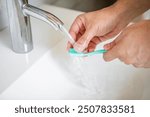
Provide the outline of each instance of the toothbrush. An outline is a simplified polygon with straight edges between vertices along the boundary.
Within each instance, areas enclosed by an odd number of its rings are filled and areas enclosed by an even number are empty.
[[[72,47],[69,51],[69,54],[72,56],[80,57],[93,56],[93,55],[106,53],[107,51],[103,49],[101,50],[97,50],[93,52],[86,53],[80,52],[76,52]]]
[[[97,54],[101,54],[107,52],[106,50],[97,50],[93,52],[87,53],[80,52],[82,53],[76,52],[73,48],[69,50],[69,54],[73,56],[83,57],[88,56],[96,55]],[[69,33],[63,25],[61,28],[61,31],[68,37],[66,39],[70,42],[72,43],[70,44],[74,44],[75,42],[75,41]]]

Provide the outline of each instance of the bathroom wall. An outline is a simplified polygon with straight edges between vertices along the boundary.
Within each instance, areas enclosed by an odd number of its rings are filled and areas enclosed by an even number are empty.
[[[100,9],[107,6],[112,4],[115,0],[29,0],[30,3],[36,5],[38,5],[42,3],[46,3],[62,7],[73,9],[83,11],[91,11],[95,10]]]
[[[41,4],[41,3],[45,3],[48,4],[46,3],[51,4],[51,3],[54,4],[52,3],[58,0],[28,0],[30,4],[35,5],[33,6],[37,6]]]
[[[112,4],[113,1],[116,1],[114,0],[29,0],[29,3],[35,6],[37,6],[43,3],[48,4],[54,5],[56,6],[68,8],[81,11],[88,12],[86,11],[91,11],[95,10],[100,9],[109,5]],[[8,21],[6,5],[6,0],[0,0],[0,30],[8,26]]]

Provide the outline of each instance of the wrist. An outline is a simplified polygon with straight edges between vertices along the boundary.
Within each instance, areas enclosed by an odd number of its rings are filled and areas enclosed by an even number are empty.
[[[141,0],[143,1],[139,0],[119,0],[113,5],[112,6],[114,10],[118,16],[118,18],[121,18],[128,22],[128,23],[138,16],[140,15],[150,8],[150,2],[147,0]]]

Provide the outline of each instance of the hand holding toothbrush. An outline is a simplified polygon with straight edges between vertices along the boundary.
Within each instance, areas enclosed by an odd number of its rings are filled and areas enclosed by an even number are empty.
[[[85,51],[90,52],[94,51],[96,47],[99,43],[115,36],[121,32],[129,23],[131,21],[136,17],[142,13],[150,8],[150,2],[147,0],[142,0],[144,1],[138,0],[118,0],[115,4],[109,7],[105,8],[104,9],[88,13],[83,14],[77,17],[73,24],[72,25],[70,31],[70,33],[75,40],[76,42],[74,45],[68,44],[68,49],[72,47],[76,50],[76,51],[81,52]],[[111,52],[110,52],[114,45],[114,43],[117,45],[119,43],[114,42],[113,43],[106,45],[105,48],[109,50],[108,51],[108,52],[104,54],[104,59],[107,61],[109,61],[113,59],[108,57],[111,55]],[[120,58],[118,59],[122,58],[120,57],[116,55],[115,58]],[[126,64],[127,63],[123,58],[123,60]],[[111,46],[111,48],[108,49],[109,46]],[[119,40],[121,39],[117,39],[116,41]],[[125,45],[123,44],[122,44],[123,47]],[[139,4],[135,4],[135,2],[137,3]],[[140,65],[143,67],[146,67],[144,66]],[[119,47],[121,47],[121,44],[120,45]],[[125,31],[128,32],[130,31]],[[130,63],[133,64],[135,63]]]
[[[104,54],[104,60],[107,61],[111,61],[117,58],[123,62],[128,65],[132,64],[133,65],[136,67],[139,67],[150,68],[150,20],[146,20],[148,21],[142,21],[138,23],[131,25],[123,30],[119,37],[112,42],[104,46],[105,49],[109,51],[108,52]]]
[[[128,24],[131,19],[127,19],[129,20],[127,21],[120,22],[120,18],[118,17],[121,17],[119,12],[117,12],[118,9],[114,6],[110,6],[112,7],[105,8],[101,10],[92,12],[79,15],[75,20],[71,27],[69,33],[70,31],[71,36],[75,39],[76,43],[74,45],[68,44],[68,49],[73,46],[74,49],[78,52],[82,52],[86,50],[87,52],[91,52],[94,51],[94,50],[99,43],[113,37],[114,36],[118,34],[121,30],[123,28]]]

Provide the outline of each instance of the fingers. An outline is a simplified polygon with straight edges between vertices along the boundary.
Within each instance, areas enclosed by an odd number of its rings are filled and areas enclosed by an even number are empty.
[[[67,46],[67,50],[68,52],[70,48],[73,48],[73,45],[69,42],[68,42]]]
[[[85,29],[84,25],[84,21],[83,20],[82,15],[81,15],[77,17],[73,23],[69,31],[69,32],[74,39],[76,40],[77,38],[78,33],[81,32],[83,33]]]
[[[93,52],[95,50],[96,46],[96,44],[92,42],[90,42],[87,49],[87,52]]]
[[[127,52],[128,51],[122,48],[123,47],[121,43],[121,46],[119,42],[118,44],[118,40],[120,39],[117,39],[115,40],[114,41],[110,43],[105,45],[104,48],[106,50],[108,50],[108,52],[103,55],[104,60],[108,62],[113,60],[117,58],[122,62],[126,64],[127,65],[133,64],[135,67],[141,67],[142,64],[141,64],[135,60],[135,58],[127,56],[126,54]]]
[[[104,60],[108,62],[113,60],[119,57],[118,49],[117,48],[119,47],[115,46],[116,44],[116,42],[114,41],[110,43],[105,45],[104,48],[109,51],[105,53],[104,54],[103,56]]]
[[[118,35],[120,31],[121,30],[118,30],[117,28],[115,29],[110,32],[106,34],[102,37],[102,40],[105,41],[114,37]]]
[[[99,37],[94,37],[90,42],[87,49],[87,52],[93,52],[94,51],[96,47],[101,41]]]
[[[114,42],[109,43],[105,45],[104,46],[105,51],[106,50],[110,50],[111,49],[116,45],[116,41],[112,41]]]
[[[77,17],[73,23],[69,31],[69,32],[73,39],[75,39],[76,42],[78,38],[79,39],[85,31],[84,22],[82,19],[83,19],[82,16],[84,15],[81,15]],[[70,50],[68,49],[73,48],[73,46],[69,41],[67,45],[67,50]]]
[[[131,59],[128,59],[126,55],[127,52],[126,51],[123,46],[124,45],[120,42],[120,38],[115,39],[113,42],[112,42],[105,45],[104,48],[104,49],[108,51],[105,53],[104,53],[103,57],[106,62],[112,61],[113,60],[117,58],[121,61],[125,63],[125,64],[129,64],[128,65],[132,63]]]
[[[79,38],[75,44],[73,45],[75,46],[73,46],[76,51],[81,52],[85,50],[88,46],[91,40],[92,38],[93,40],[94,35],[95,37],[94,32],[91,32],[94,30],[90,29],[87,29],[83,35],[82,34],[81,38]]]
[[[98,37],[95,37],[90,41],[96,44],[94,45],[98,45],[101,41],[102,40]]]

